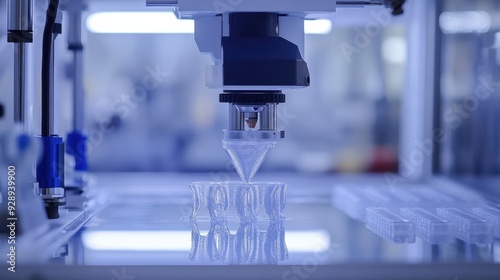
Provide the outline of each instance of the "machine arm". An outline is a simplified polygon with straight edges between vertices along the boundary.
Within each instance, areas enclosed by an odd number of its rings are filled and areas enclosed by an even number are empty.
[[[220,103],[229,103],[229,128],[224,131],[222,143],[242,181],[249,182],[262,164],[267,154],[285,134],[278,126],[277,105],[286,102],[283,90],[300,89],[310,86],[310,78],[307,63],[303,60],[304,46],[304,20],[322,18],[335,12],[337,7],[354,7],[372,5],[383,5],[391,9],[394,15],[401,14],[405,0],[342,1],[324,0],[219,0],[215,1],[197,0],[146,0],[147,6],[173,6],[178,19],[195,19],[195,39],[201,52],[211,55],[215,65],[207,72],[207,86],[223,90],[219,98]]]

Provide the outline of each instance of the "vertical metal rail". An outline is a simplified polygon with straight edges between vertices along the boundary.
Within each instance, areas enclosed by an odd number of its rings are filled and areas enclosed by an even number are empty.
[[[442,71],[442,38],[443,34],[439,24],[439,18],[444,9],[444,0],[435,0],[435,16],[434,20],[435,24],[434,35],[434,71],[435,75],[433,87],[433,132],[443,128],[442,117],[442,107],[441,84],[440,74]],[[441,173],[441,157],[442,143],[434,134],[433,138],[434,146],[434,152],[432,158],[432,173],[433,175]]]
[[[408,13],[407,32],[408,56],[406,71],[406,88],[402,99],[399,173],[405,181],[418,181],[428,179],[432,174],[432,166],[436,143],[438,131],[433,129],[434,95],[435,85],[434,80],[437,74],[435,67],[435,27],[440,22],[436,22],[437,16],[436,1],[409,1],[407,9]]]
[[[73,83],[73,131],[83,131],[84,127],[84,100],[83,77],[83,67],[82,24],[81,22],[82,18],[82,11],[71,11],[69,14],[69,24],[68,47],[73,53],[72,77]]]
[[[83,82],[84,73],[83,56],[82,20],[82,15],[87,6],[87,0],[74,0],[65,4],[61,7],[67,11],[69,19],[68,45],[68,49],[72,54],[73,61],[72,64],[72,110],[73,108],[72,130],[68,133],[67,138],[66,153],[74,157],[75,161],[74,171],[84,172],[88,171],[86,143],[87,139],[84,133],[85,96],[85,92]]]
[[[14,115],[14,122],[24,124],[25,122],[26,95],[26,52],[25,43],[20,42],[15,44],[14,51]]]
[[[20,124],[26,130],[26,103],[27,97],[26,72],[26,44],[32,43],[33,8],[33,4],[32,0],[9,0],[7,3],[7,16],[8,42],[15,44],[14,51],[14,111],[14,122]]]

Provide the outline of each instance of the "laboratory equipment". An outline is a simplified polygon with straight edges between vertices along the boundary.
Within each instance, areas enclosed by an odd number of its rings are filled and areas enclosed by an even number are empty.
[[[482,207],[478,208],[474,208],[473,210],[473,214],[493,224],[493,233],[496,238],[499,238],[500,234],[500,216],[499,209],[491,207]]]
[[[395,189],[382,185],[367,185],[361,186],[339,185],[333,188],[333,205],[351,217],[358,220],[365,222],[367,227],[382,237],[393,242],[415,242],[415,235],[432,244],[443,244],[453,242],[455,237],[470,243],[486,243],[491,242],[493,225],[495,221],[494,209],[483,208],[489,201],[475,193],[461,188],[451,188],[444,185],[437,187],[422,186],[423,185],[402,185]]]
[[[278,221],[285,219],[284,210],[286,203],[286,195],[287,185],[283,183],[267,182],[254,182],[250,183],[234,182],[195,182],[189,185],[192,192],[193,209],[190,219],[194,221],[201,219],[216,221],[221,220],[232,220],[237,219],[243,222],[247,221],[264,220]],[[200,213],[201,208],[208,210],[208,215],[203,217]],[[233,216],[229,215],[230,212],[237,214]]]
[[[55,280],[59,277],[122,279],[163,277],[167,275],[177,278],[256,278],[307,279],[323,278],[358,279],[495,279],[498,275],[499,229],[498,195],[481,193],[482,189],[467,188],[446,178],[423,176],[415,180],[413,171],[425,170],[427,159],[437,157],[445,164],[453,163],[447,150],[426,154],[427,142],[401,156],[401,174],[354,175],[257,173],[266,156],[285,135],[279,122],[281,105],[285,102],[284,92],[290,89],[307,87],[314,77],[311,64],[306,65],[303,41],[304,20],[321,18],[341,7],[361,7],[365,5],[392,5],[393,13],[400,14],[403,1],[203,1],[199,0],[151,1],[146,3],[163,11],[166,6],[174,7],[179,18],[192,19],[197,46],[202,53],[209,53],[214,62],[207,75],[208,86],[222,90],[219,101],[229,104],[229,127],[223,131],[223,146],[242,181],[218,180],[212,173],[166,174],[143,173],[99,174],[95,185],[75,192],[83,202],[78,207],[67,205],[58,209],[59,219],[46,220],[43,216],[42,198],[31,194],[30,165],[41,155],[61,164],[62,142],[52,141],[43,154],[36,140],[26,142],[18,130],[9,132],[8,137],[0,137],[1,169],[11,164],[21,171],[18,179],[25,182],[18,196],[20,203],[18,215],[23,222],[17,249],[20,264],[43,264],[20,270],[13,278],[41,277]],[[426,63],[435,60],[422,56],[422,46],[432,46],[426,35],[433,36],[426,27],[439,28],[436,19],[441,1],[412,1],[408,23],[412,27],[405,30],[412,39],[407,42],[410,53],[408,59],[411,90],[408,95],[419,99],[410,102],[415,110],[403,110],[402,117],[416,122],[424,119],[414,115],[423,100],[429,98],[415,84],[429,86]],[[70,1],[76,8],[65,6],[70,24],[69,43],[73,72],[64,74],[71,78],[73,98],[71,131],[67,138],[66,152],[73,155],[77,164],[84,162],[85,151],[71,154],[86,141],[82,122],[83,102],[81,37],[79,22],[85,18],[82,1]],[[65,180],[65,193],[57,198],[58,205],[69,198],[67,181],[60,169],[56,175],[46,170],[45,178]],[[405,123],[403,135],[411,139],[402,139],[402,150],[414,144],[413,134],[406,133],[421,126]],[[207,119],[207,99],[200,100],[194,118]],[[488,48],[488,57],[492,58],[497,49],[490,42],[479,44],[481,51]],[[95,5],[114,1],[89,1],[89,10],[100,11]],[[159,131],[144,129],[136,134],[146,138]],[[482,71],[496,73],[494,59]],[[233,264],[230,268],[210,267],[202,264]],[[240,264],[274,264],[279,266],[246,267]],[[398,37],[382,43],[390,47],[398,44]],[[144,102],[155,103],[152,92],[147,92]],[[143,271],[130,265],[155,264]],[[314,165],[314,161],[302,156],[303,165]],[[155,44],[165,53],[171,52],[157,40]],[[47,193],[50,186],[42,184],[38,190]],[[146,52],[154,52],[155,46],[142,46]],[[127,138],[118,133],[118,140],[129,143]],[[136,115],[145,115],[150,112],[137,109]],[[179,146],[186,145],[186,138],[177,141]],[[45,197],[45,203],[55,202],[53,197]],[[440,48],[429,48],[429,52],[440,53]],[[373,86],[374,80],[367,77],[366,84]],[[191,183],[194,177],[208,180]],[[431,140],[445,148],[447,143]],[[196,104],[198,97],[185,100]],[[160,123],[177,123],[161,118]],[[7,242],[0,242],[2,254]],[[210,142],[202,139],[204,150]],[[126,147],[141,151],[139,145]],[[290,154],[298,149],[287,147]],[[460,136],[450,143],[460,143]],[[109,50],[101,44],[103,54]],[[325,157],[312,157],[320,162]],[[361,61],[370,56],[359,55]],[[76,171],[86,170],[81,165]],[[49,261],[57,266],[46,266]]]
[[[459,209],[453,208],[437,208],[437,215],[453,222],[456,224],[456,234],[457,238],[464,240],[466,242],[472,243],[487,244],[491,243],[493,236],[492,237],[493,230],[492,223]]]
[[[219,99],[220,103],[229,103],[229,128],[224,130],[222,144],[242,180],[248,183],[260,167],[269,152],[279,140],[285,138],[285,131],[281,130],[278,123],[278,105],[286,102],[283,90],[297,89],[308,87],[311,80],[307,64],[304,60],[304,19],[319,19],[335,11],[337,6],[386,5],[392,9],[394,15],[402,14],[404,1],[329,1],[322,0],[302,1],[275,0],[271,2],[262,0],[246,1],[231,3],[210,3],[202,0],[156,1],[146,0],[148,6],[175,6],[175,14],[182,19],[195,19],[195,38],[201,52],[210,55],[215,65],[208,72],[206,85],[224,90]]]
[[[432,244],[453,243],[455,240],[455,224],[441,218],[435,214],[429,211],[422,208],[402,208],[401,211],[401,215],[413,223],[414,223],[415,227],[415,234],[427,242]]]
[[[390,241],[396,243],[411,243],[415,242],[415,228],[414,224],[405,219],[398,214],[388,209],[384,208],[366,208],[366,226],[371,230],[376,233],[380,236]]]
[[[55,91],[54,63],[55,49],[54,42],[58,34],[62,34],[62,13],[59,9],[59,0],[52,0],[48,2],[46,14],[46,21],[43,34],[42,77],[41,120],[41,139],[43,143],[43,147],[42,156],[37,166],[36,174],[37,188],[37,193],[43,198],[48,219],[59,218],[59,206],[64,205],[66,202],[64,183],[64,139],[55,133]]]
[[[288,253],[285,240],[285,228],[284,221],[269,221],[267,226],[257,221],[246,221],[239,224],[235,234],[231,232],[226,221],[218,221],[220,222],[210,223],[208,233],[204,235],[200,233],[200,227],[197,222],[192,225],[192,245],[189,257],[193,262],[210,262],[232,264],[275,264],[288,258]]]
[[[45,71],[42,71],[44,96],[43,101],[42,141],[43,145],[41,162],[37,168],[37,192],[43,197],[48,216],[52,218],[58,217],[57,208],[64,203],[64,193],[62,173],[62,152],[63,138],[55,136],[53,128],[54,105],[53,84],[53,53],[52,44],[56,34],[61,32],[60,22],[62,19],[60,13],[57,21],[56,15],[49,11],[47,17],[49,22],[45,31],[46,35],[46,41],[44,45],[45,52],[44,59]],[[14,85],[14,123],[21,128],[25,135],[14,132],[20,139],[28,137],[30,133],[26,119],[27,96],[27,44],[33,43],[33,1],[7,1],[8,7],[7,19],[8,41],[15,44]],[[23,183],[29,184],[29,176],[25,176]],[[33,158],[39,158],[35,153]],[[54,3],[49,3],[49,7]]]
[[[26,103],[26,86],[26,45],[33,42],[33,4],[31,0],[20,1],[16,1],[7,1],[8,7],[7,22],[8,36],[7,41],[15,44],[14,51],[15,62],[14,67],[14,121],[19,124],[25,127]]]
[[[83,84],[84,76],[83,54],[84,50],[82,24],[82,15],[87,6],[87,0],[78,0],[76,1],[70,1],[62,6],[62,10],[67,11],[69,19],[68,48],[73,54],[72,71],[72,82],[73,102],[72,106],[73,120],[72,124],[73,130],[67,136],[66,153],[74,158],[74,164],[73,183],[75,187],[81,191],[84,183],[82,173],[88,172],[87,153],[87,137],[84,132],[85,89]]]

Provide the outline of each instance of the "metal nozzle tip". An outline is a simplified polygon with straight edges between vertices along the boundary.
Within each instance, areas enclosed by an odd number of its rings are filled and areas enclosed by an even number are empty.
[[[249,128],[254,129],[256,127],[258,120],[259,119],[252,118],[248,118],[250,119],[246,119],[246,122]]]

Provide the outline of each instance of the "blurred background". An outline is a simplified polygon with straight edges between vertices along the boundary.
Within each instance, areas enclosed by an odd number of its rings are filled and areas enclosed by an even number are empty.
[[[192,33],[141,33],[136,32],[99,30],[94,23],[96,13],[145,10],[143,1],[103,1],[91,1],[84,25],[88,27],[85,54],[86,122],[89,139],[90,170],[94,172],[122,171],[179,172],[231,171],[231,163],[221,146],[222,131],[227,125],[227,105],[218,103],[218,91],[205,88],[205,68],[212,63],[209,58],[200,54]],[[380,9],[340,9],[327,25],[310,29],[306,36],[305,57],[311,71],[312,85],[307,89],[288,92],[287,103],[279,106],[279,125],[286,130],[286,136],[268,156],[260,171],[347,172],[396,172],[400,159],[402,127],[409,124],[401,121],[406,112],[401,102],[407,91],[412,69],[421,65],[409,64],[408,30],[413,25],[406,15],[386,21]],[[445,130],[450,140],[437,146],[439,153],[434,157],[436,173],[494,173],[499,171],[500,135],[489,137],[498,131],[497,95],[479,102],[482,109],[463,113],[455,112],[457,104],[472,102],[467,101],[481,83],[481,72],[485,63],[481,51],[488,44],[492,44],[495,32],[500,28],[500,1],[488,0],[439,0],[443,12],[439,19],[439,42],[429,46],[431,52],[436,51],[436,76],[439,81],[435,94],[433,109],[428,114],[437,116],[432,122]],[[57,41],[56,75],[63,77],[57,85],[58,133],[64,134],[71,129],[71,107],[70,58],[64,33]],[[9,115],[12,87],[12,72],[10,67],[0,67],[0,102],[7,106],[5,115]],[[12,65],[12,45],[6,43],[5,22],[0,21],[0,60],[2,65]],[[39,131],[38,111],[31,110],[35,120],[33,131]],[[36,66],[34,91],[39,92],[39,70]],[[34,1],[39,15],[46,1]],[[35,17],[35,28],[41,28],[43,19]],[[6,127],[10,119],[2,118],[0,128]],[[31,63],[39,64],[34,58]]]

